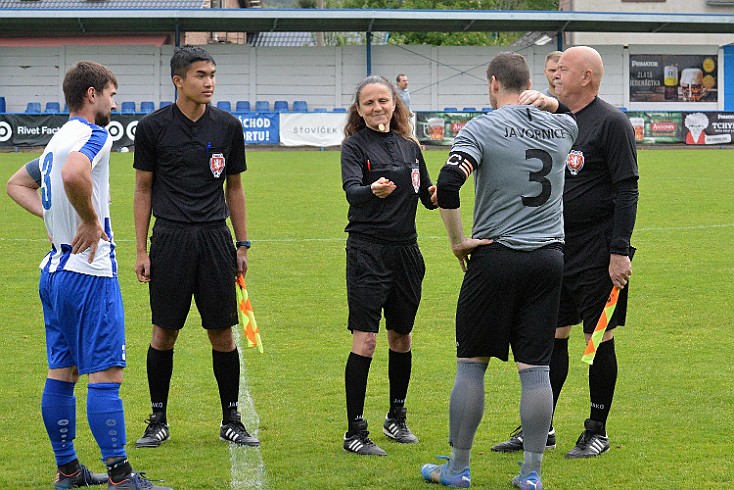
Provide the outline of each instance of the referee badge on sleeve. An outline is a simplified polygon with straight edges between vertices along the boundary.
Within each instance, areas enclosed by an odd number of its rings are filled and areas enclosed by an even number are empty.
[[[224,169],[226,164],[224,156],[222,153],[213,153],[210,158],[210,169],[214,177],[217,178],[221,175]]]
[[[566,163],[570,173],[575,176],[580,172],[584,165],[585,161],[583,152],[575,150],[571,150],[567,157],[567,161]]]
[[[416,159],[416,163],[411,167],[411,179],[412,183],[415,193],[419,193],[420,185],[420,173],[418,165],[418,161]]]

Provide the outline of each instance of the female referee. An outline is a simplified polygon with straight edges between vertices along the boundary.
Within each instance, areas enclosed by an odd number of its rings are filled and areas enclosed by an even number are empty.
[[[378,76],[369,76],[360,82],[356,89],[354,102],[349,109],[341,155],[341,163],[343,187],[349,204],[346,252],[346,277],[349,314],[348,329],[353,333],[353,340],[345,371],[345,379],[348,428],[342,445],[346,451],[362,455],[385,456],[386,452],[369,439],[368,424],[363,414],[369,368],[375,349],[378,329],[383,312],[388,336],[389,356],[390,407],[383,426],[383,432],[398,443],[416,443],[419,439],[407,428],[405,403],[412,365],[411,333],[421,297],[421,289],[425,271],[424,260],[418,247],[415,221],[418,199],[429,209],[436,209],[431,199],[436,190],[431,182],[419,145],[413,136],[408,110],[388,80]]]

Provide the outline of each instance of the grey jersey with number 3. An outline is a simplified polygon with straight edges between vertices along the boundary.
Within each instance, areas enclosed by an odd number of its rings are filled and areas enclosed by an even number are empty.
[[[570,114],[552,114],[530,106],[506,105],[499,109],[471,120],[457,135],[451,151],[465,152],[476,161],[474,224],[472,234],[474,238],[488,238],[513,249],[522,250],[533,250],[552,243],[564,243],[562,199],[566,158],[578,133],[576,122]]]

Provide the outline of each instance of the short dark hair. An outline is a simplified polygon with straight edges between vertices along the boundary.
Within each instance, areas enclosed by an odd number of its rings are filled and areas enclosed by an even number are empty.
[[[66,72],[64,79],[63,87],[66,103],[70,112],[77,112],[83,108],[86,94],[89,88],[92,87],[98,92],[102,92],[110,82],[117,89],[118,82],[114,74],[106,67],[98,63],[90,61],[80,61]]]
[[[503,52],[496,55],[490,63],[487,69],[487,79],[490,80],[494,76],[504,89],[511,92],[521,92],[527,89],[530,81],[530,71],[526,59],[520,54],[513,52]]]
[[[193,63],[200,61],[206,61],[211,63],[216,66],[214,59],[210,53],[199,46],[189,45],[184,45],[175,49],[170,61],[171,73],[171,78],[177,75],[183,78],[185,78],[187,71]]]
[[[405,77],[406,75],[403,73],[399,73],[396,77],[396,83],[400,83],[400,81],[401,77]]]

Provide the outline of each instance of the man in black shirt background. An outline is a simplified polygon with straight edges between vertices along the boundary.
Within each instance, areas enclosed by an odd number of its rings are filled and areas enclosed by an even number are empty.
[[[137,171],[134,202],[137,254],[135,270],[140,282],[149,282],[153,332],[147,358],[147,368],[152,410],[145,433],[136,443],[136,447],[157,447],[170,437],[166,413],[176,339],[185,322],[193,295],[212,346],[213,367],[219,390],[222,408],[221,439],[240,445],[257,446],[260,442],[246,431],[238,411],[240,373],[239,354],[231,329],[238,323],[235,284],[236,273],[245,274],[248,266],[247,253],[250,243],[247,237],[244,194],[240,174],[246,170],[244,140],[241,123],[230,114],[211,106],[215,85],[216,64],[208,52],[198,46],[185,46],[176,49],[171,59],[171,76],[178,93],[176,102],[141,119],[136,132],[134,167]],[[156,217],[148,254],[147,241],[151,214]],[[227,216],[231,221],[236,237],[236,248],[226,223]]]
[[[589,371],[590,415],[574,448],[565,455],[569,459],[594,457],[610,449],[606,425],[614,394],[618,371],[614,340],[614,328],[625,323],[627,300],[627,284],[632,273],[631,258],[635,249],[629,245],[635,222],[638,197],[638,170],[634,131],[626,115],[598,97],[603,71],[602,57],[592,47],[580,46],[567,49],[560,58],[555,76],[557,98],[571,109],[577,120],[579,134],[567,159],[564,190],[564,229],[565,233],[563,286],[550,371],[554,410],[569,370],[568,340],[572,325],[582,322],[587,343],[614,285],[621,288],[618,303]],[[522,431],[519,427],[510,439],[493,447],[493,451],[504,452],[523,450]],[[551,426],[546,447],[555,447],[555,430]]]

